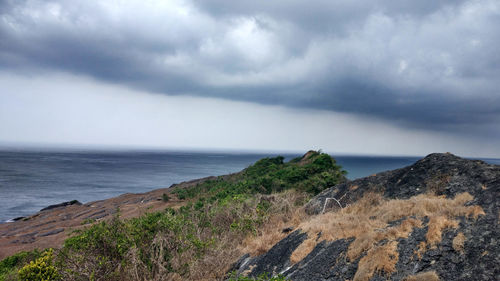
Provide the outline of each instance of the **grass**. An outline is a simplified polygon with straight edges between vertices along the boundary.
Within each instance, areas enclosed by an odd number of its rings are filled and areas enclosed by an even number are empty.
[[[30,262],[35,260],[41,256],[42,252],[38,250],[35,250],[27,252],[26,251],[20,252],[12,256],[6,258],[0,261],[0,281],[9,280],[17,280],[17,276],[18,270],[22,268],[22,267]]]
[[[226,177],[220,177],[216,180],[209,180],[194,187],[186,188],[178,188],[173,191],[179,199],[191,199],[200,197],[202,200],[196,203],[201,207],[204,204],[223,200],[244,194],[269,194],[283,191],[289,189],[306,192],[314,195],[327,188],[345,180],[345,176],[346,172],[341,170],[341,167],[336,164],[335,160],[326,154],[310,151],[302,158],[295,159],[287,163],[284,162],[284,158],[280,156],[272,158],[265,158],[260,160],[240,173]]]
[[[464,253],[464,246],[466,238],[464,234],[461,232],[460,231],[454,239],[453,238],[452,244],[455,251],[462,253]]]
[[[284,157],[264,158],[239,173],[202,182],[189,188],[176,188],[161,198],[165,201],[175,198],[182,200],[176,208],[167,208],[162,212],[148,213],[138,218],[123,220],[118,217],[106,222],[87,221],[88,226],[66,240],[63,247],[55,252],[55,267],[63,280],[216,280],[226,278],[230,280],[286,280],[281,276],[263,275],[253,279],[245,276],[226,276],[230,265],[245,252],[254,255],[262,254],[288,234],[282,229],[303,229],[309,236],[291,255],[291,263],[302,261],[321,241],[332,241],[345,238],[353,238],[346,255],[350,262],[359,261],[354,280],[370,280],[375,273],[389,275],[394,272],[399,256],[398,250],[398,238],[407,238],[415,228],[427,228],[425,238],[415,251],[415,256],[420,259],[426,251],[439,245],[444,230],[458,228],[458,217],[475,219],[484,213],[481,207],[467,204],[474,198],[468,193],[457,194],[454,199],[439,196],[441,185],[448,179],[444,176],[434,179],[428,183],[435,193],[418,195],[404,200],[394,199],[390,200],[377,193],[366,193],[360,200],[343,208],[313,216],[307,216],[302,207],[312,196],[333,185],[345,181],[345,173],[329,155],[312,151],[301,157],[284,163]],[[0,280],[15,280],[17,272],[26,264],[40,257],[41,251],[19,253],[0,262]],[[440,280],[435,272],[426,272],[408,277],[404,280]],[[463,252],[465,237],[460,231],[452,242],[456,251]]]
[[[350,261],[354,261],[366,253],[360,260],[354,280],[369,280],[375,272],[392,273],[398,260],[397,243],[397,238],[407,238],[414,228],[427,226],[426,241],[421,243],[420,248],[416,253],[419,258],[427,249],[435,247],[441,240],[443,230],[450,228],[457,228],[458,224],[457,217],[462,216],[475,220],[479,215],[485,215],[480,206],[466,206],[465,204],[474,198],[468,193],[458,194],[455,198],[450,199],[432,194],[423,194],[404,200],[395,199],[391,200],[385,199],[381,194],[369,193],[354,204],[338,211],[317,215],[297,226],[307,232],[309,238],[292,253],[291,259],[292,263],[297,263],[307,256],[319,242],[324,240],[329,241],[346,238],[354,238],[347,252],[347,256]],[[426,217],[429,219],[427,224],[423,224]],[[393,222],[399,222],[399,224],[393,225]],[[317,240],[319,234],[321,238]]]
[[[368,250],[365,256],[361,258],[358,265],[358,269],[353,280],[366,281],[370,280],[374,272],[381,272],[390,273],[395,271],[395,266],[398,260],[397,245],[399,244],[395,241],[391,241],[383,245],[373,247]]]
[[[407,281],[439,281],[440,279],[436,272],[432,271],[427,271],[429,272],[423,272],[416,275],[409,276],[402,280]]]
[[[113,220],[100,222],[85,221],[86,227],[74,233],[72,237],[68,238],[61,249],[54,251],[55,267],[62,280],[210,280],[223,278],[231,265],[244,251],[262,253],[286,234],[268,235],[276,229],[300,223],[300,208],[310,197],[331,186],[345,181],[345,173],[330,155],[312,151],[301,157],[285,163],[283,157],[263,158],[239,173],[203,182],[189,188],[174,188],[171,192],[162,196],[162,201],[169,201],[172,196],[184,201],[179,208],[168,208],[162,212],[148,213],[140,217],[126,220],[119,218],[119,211]],[[15,256],[2,261],[5,274],[11,274],[31,260]],[[281,277],[265,275],[254,280],[285,280]],[[243,276],[236,276],[234,280],[253,280]]]

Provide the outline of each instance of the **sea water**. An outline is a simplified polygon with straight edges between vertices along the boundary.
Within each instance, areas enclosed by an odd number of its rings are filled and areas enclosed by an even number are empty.
[[[277,156],[279,154],[222,153],[178,152],[69,152],[0,151],[0,223],[16,217],[30,215],[49,205],[74,200],[84,203],[113,197],[125,193],[138,193],[166,187],[179,182],[210,176],[224,175],[242,170],[263,157]],[[410,165],[421,157],[339,156],[333,155],[337,161],[348,173],[348,178],[352,179]],[[301,155],[297,154],[280,154],[288,160]],[[500,164],[500,160],[488,159],[490,163]]]

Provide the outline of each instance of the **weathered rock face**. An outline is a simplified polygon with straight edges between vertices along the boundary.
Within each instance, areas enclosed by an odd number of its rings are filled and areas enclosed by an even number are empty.
[[[361,260],[367,255],[366,251],[354,260],[347,258],[348,247],[353,243],[354,238],[321,241],[301,260],[294,264],[290,260],[292,254],[307,238],[308,234],[298,230],[294,231],[265,254],[255,257],[244,256],[233,268],[238,274],[243,273],[254,277],[264,273],[281,274],[291,280],[403,280],[409,276],[425,272],[434,272],[440,280],[500,280],[500,229],[499,225],[500,211],[500,166],[488,164],[482,161],[463,159],[450,154],[431,154],[411,166],[344,183],[326,190],[311,200],[306,206],[306,212],[314,216],[327,212],[334,212],[356,202],[368,192],[382,193],[386,199],[406,199],[424,193],[432,193],[450,198],[465,192],[469,193],[474,198],[464,206],[478,205],[485,212],[476,219],[472,219],[462,216],[456,218],[458,224],[454,227],[443,227],[440,243],[419,253],[419,245],[428,238],[429,222],[428,216],[422,219],[423,224],[419,227],[414,227],[408,236],[396,238],[397,246],[397,255],[394,270],[388,272],[378,269],[367,279],[361,278],[356,274]],[[396,226],[401,223],[403,219],[389,223],[386,228]],[[388,240],[381,240],[371,247],[383,245]],[[428,277],[415,280],[433,280]]]
[[[45,211],[54,209],[68,206],[75,205],[83,205],[77,200],[71,200],[73,201],[63,202],[58,204],[50,205],[40,210],[41,211]]]

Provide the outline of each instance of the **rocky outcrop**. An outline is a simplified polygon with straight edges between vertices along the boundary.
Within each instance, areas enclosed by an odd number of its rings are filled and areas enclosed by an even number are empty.
[[[50,205],[40,210],[41,211],[45,211],[54,209],[68,206],[75,205],[83,205],[77,200],[71,200],[73,201],[63,202],[58,204]]]
[[[340,184],[324,191],[310,201],[305,208],[312,222],[320,216],[327,218],[326,214],[338,212],[339,216],[331,215],[330,218],[337,218],[349,207],[364,201],[359,201],[368,194],[375,193],[382,194],[385,202],[393,202],[395,206],[400,206],[402,202],[406,202],[408,215],[380,226],[373,230],[376,238],[368,239],[369,234],[363,233],[353,235],[347,234],[340,239],[327,239],[326,231],[314,233],[301,228],[294,231],[264,254],[256,257],[244,256],[232,269],[235,273],[255,277],[263,273],[281,274],[290,280],[492,280],[500,280],[500,229],[499,225],[500,211],[500,166],[488,164],[482,161],[465,159],[448,154],[432,154],[407,167]],[[453,214],[442,206],[423,206],[427,203],[422,198],[428,194],[434,194],[426,199],[447,203],[461,196],[465,198],[463,206],[454,206],[461,209]],[[300,260],[292,262],[295,250],[312,241],[314,245]],[[353,255],[353,248],[359,244],[364,245],[363,251],[358,255]],[[423,201],[421,208],[427,208],[420,215],[411,208],[417,208],[419,200]],[[377,251],[387,250],[378,259],[386,261],[377,261]],[[340,222],[326,220],[327,224],[339,223],[339,228],[343,227]],[[409,229],[402,231],[408,222],[411,222]],[[374,212],[373,225],[377,221]],[[433,212],[440,214],[433,217]],[[431,237],[432,233],[438,237]],[[322,228],[316,225],[316,229]]]

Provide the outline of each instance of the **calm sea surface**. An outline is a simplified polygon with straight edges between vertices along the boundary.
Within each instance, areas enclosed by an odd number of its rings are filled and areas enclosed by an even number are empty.
[[[0,151],[0,223],[15,217],[32,214],[49,205],[76,199],[83,203],[113,197],[125,193],[135,193],[148,191],[184,181],[214,175],[220,175],[239,171],[261,158],[276,155],[268,154],[206,153],[166,152],[77,152],[16,152]],[[419,159],[414,157],[384,157],[334,156],[342,167],[349,172],[348,177],[352,179],[383,171],[410,165]],[[491,163],[500,164],[499,159],[485,159]],[[284,155],[287,160],[300,155]]]

